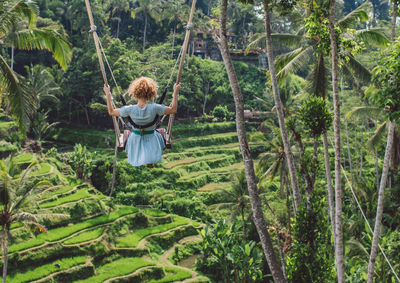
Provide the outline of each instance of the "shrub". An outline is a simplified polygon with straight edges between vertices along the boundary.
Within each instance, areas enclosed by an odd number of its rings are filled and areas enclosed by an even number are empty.
[[[231,120],[233,117],[234,116],[233,113],[228,110],[226,105],[222,106],[223,105],[216,105],[212,112],[212,115],[218,119],[218,121],[224,121]]]

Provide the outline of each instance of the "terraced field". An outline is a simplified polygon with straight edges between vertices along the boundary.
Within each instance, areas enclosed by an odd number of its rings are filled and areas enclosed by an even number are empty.
[[[58,161],[50,158],[40,163],[40,167],[33,175],[37,178],[51,179],[55,185],[42,193],[34,209],[36,213],[68,213],[70,217],[47,222],[48,233],[33,236],[20,225],[16,224],[12,226],[13,241],[9,247],[8,282],[209,282],[208,278],[197,273],[194,268],[195,255],[189,257],[182,265],[173,263],[170,259],[176,248],[199,240],[198,231],[201,227],[202,218],[196,214],[196,207],[191,204],[191,199],[200,199],[203,205],[211,207],[219,201],[218,196],[221,190],[229,189],[233,173],[242,169],[241,156],[233,123],[219,123],[211,127],[206,124],[200,124],[195,127],[177,126],[174,133],[176,137],[172,150],[165,152],[162,163],[152,169],[144,168],[135,168],[127,164],[123,152],[119,157],[117,182],[113,199],[107,197],[89,184],[75,180],[73,172]],[[32,154],[25,154],[17,157],[17,161],[23,168],[36,156]],[[98,150],[104,145],[96,138],[96,144],[86,143],[89,148]],[[187,201],[183,210],[172,205],[177,199]],[[264,148],[259,144],[250,144],[255,156]],[[140,204],[135,197],[143,193],[149,197]],[[93,184],[105,182],[98,173],[92,180]],[[90,141],[95,134],[92,130],[89,137],[84,137],[84,132],[79,136],[84,141]],[[112,149],[103,149],[104,158],[112,157]],[[67,144],[69,140],[60,140]],[[58,135],[66,137],[75,135],[68,135]],[[169,198],[164,195],[174,196]]]

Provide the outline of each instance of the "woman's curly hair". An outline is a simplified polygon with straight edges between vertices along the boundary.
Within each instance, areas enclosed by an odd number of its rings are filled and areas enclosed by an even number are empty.
[[[129,87],[128,92],[134,99],[138,99],[143,98],[147,100],[151,100],[157,97],[157,88],[158,88],[157,84],[153,79],[146,77],[139,77],[132,82]]]

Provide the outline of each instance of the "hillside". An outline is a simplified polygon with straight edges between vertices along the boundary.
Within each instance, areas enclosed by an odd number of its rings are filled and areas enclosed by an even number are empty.
[[[49,232],[32,234],[20,225],[13,225],[11,232],[13,236],[9,250],[9,271],[6,282],[208,282],[209,279],[195,271],[196,245],[202,238],[197,234],[203,223],[191,219],[206,219],[212,205],[221,201],[219,196],[222,189],[230,190],[232,173],[242,169],[239,149],[233,123],[214,123],[216,124],[180,125],[176,126],[176,140],[172,150],[166,152],[162,162],[153,169],[132,167],[126,163],[125,154],[121,152],[118,162],[118,171],[124,170],[125,180],[117,179],[116,196],[110,198],[88,183],[77,180],[70,166],[62,161],[67,152],[44,156],[28,153],[18,155],[15,160],[21,168],[26,168],[34,158],[40,160],[38,169],[31,174],[33,180],[49,180],[55,185],[42,192],[33,209],[36,214],[68,214],[67,218],[57,218],[43,222]],[[68,131],[76,132],[72,136],[81,138],[78,142],[86,143],[90,150],[112,158],[111,148],[107,148],[101,143],[94,144],[90,141],[100,141],[102,135],[113,134],[109,131],[102,132],[94,130],[60,129],[63,139],[59,139],[57,143],[65,143],[62,148],[68,148]],[[139,203],[135,203],[138,198],[137,194],[144,191],[148,193]],[[252,148],[259,152],[262,148],[262,144],[252,144]],[[93,184],[101,184],[105,179],[95,181],[98,175],[92,176]],[[201,207],[193,207],[192,199],[198,199]],[[103,184],[100,189],[105,188],[109,184]],[[156,194],[162,202],[155,200]],[[101,169],[94,167],[93,172]],[[4,128],[6,122],[1,122]]]

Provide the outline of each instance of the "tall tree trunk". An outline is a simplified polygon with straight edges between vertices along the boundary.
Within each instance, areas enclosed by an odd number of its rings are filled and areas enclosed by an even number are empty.
[[[242,225],[243,233],[243,240],[246,240],[246,230],[245,223],[244,212],[244,208],[242,205],[241,210]]]
[[[114,156],[113,164],[112,179],[110,185],[110,190],[109,197],[112,197],[115,185],[116,178],[117,160],[117,156],[118,142],[117,140],[115,141]]]
[[[3,227],[2,236],[3,236],[1,241],[2,241],[3,254],[4,258],[3,269],[2,282],[5,283],[6,281],[7,272],[8,260],[8,230],[4,225]]]
[[[261,202],[258,192],[253,162],[247,140],[244,122],[244,101],[228,48],[226,33],[226,22],[227,0],[222,0],[221,3],[219,39],[216,40],[221,53],[228,76],[233,94],[235,103],[236,117],[236,124],[239,143],[243,158],[251,206],[253,213],[253,220],[257,230],[265,256],[271,271],[274,281],[278,283],[286,281],[274,251],[273,245],[269,234],[262,209]]]
[[[145,20],[144,27],[143,46],[143,54],[145,50],[146,41],[147,25],[148,17],[146,12],[144,12]]]
[[[329,13],[329,25],[328,23],[330,37],[332,57],[332,77],[333,93],[334,115],[334,128],[335,162],[335,203],[336,207],[335,218],[335,231],[334,235],[335,241],[335,252],[336,258],[337,278],[339,283],[345,283],[345,277],[344,256],[343,243],[342,218],[342,199],[341,176],[341,165],[340,120],[340,110],[338,84],[338,53],[334,27],[335,17],[335,0],[330,0]]]
[[[393,11],[391,25],[391,41],[394,42],[395,38],[396,20],[397,20],[398,10],[398,5],[397,1],[399,0],[395,0],[394,2],[393,0]]]
[[[264,12],[265,19],[266,41],[268,62],[272,85],[274,99],[275,105],[277,111],[280,129],[286,157],[294,195],[295,202],[294,200],[295,205],[294,209],[296,214],[299,206],[301,202],[301,197],[300,193],[295,165],[293,156],[290,145],[287,131],[285,127],[285,123],[281,100],[279,94],[278,86],[275,71],[273,54],[271,33],[270,20],[270,14],[268,8],[267,0],[263,0]]]
[[[360,151],[360,162],[359,177],[362,178],[363,161],[363,141],[364,123],[362,123],[361,136],[360,144],[361,142]]]
[[[173,34],[172,43],[172,47],[171,58],[173,58],[174,54],[175,37],[176,31],[176,20],[174,20],[174,25]]]
[[[375,147],[375,165],[376,177],[377,191],[379,191],[379,167],[378,160],[379,162],[378,155],[378,151]]]
[[[383,212],[384,198],[384,193],[388,177],[391,157],[392,153],[393,145],[395,130],[395,123],[392,123],[389,119],[388,124],[388,135],[383,166],[381,178],[380,185],[378,193],[378,200],[376,217],[375,221],[374,232],[369,261],[368,268],[368,272],[367,283],[372,283],[374,275],[375,263],[378,250],[380,229]],[[398,8],[397,1],[394,1],[393,13],[392,17],[391,36],[391,40],[394,44],[397,13]]]
[[[332,228],[332,234],[336,233],[335,232],[335,218],[334,201],[333,192],[332,181],[329,156],[329,149],[327,137],[326,133],[324,133],[323,136],[324,157],[327,186],[328,196],[328,203],[330,215],[331,224]]]
[[[391,157],[392,153],[394,134],[395,124],[389,121],[388,122],[388,135],[386,148],[383,167],[378,195],[378,200],[376,217],[375,222],[373,238],[370,256],[368,267],[368,274],[367,283],[371,283],[373,282],[375,263],[378,250],[379,241],[379,237],[383,212],[384,200],[384,193],[387,182]]]
[[[282,268],[284,277],[285,277],[285,280],[287,280],[286,267],[284,255],[282,247],[280,240],[279,231],[277,227],[275,230],[276,231],[277,243],[279,251],[281,263]]]

